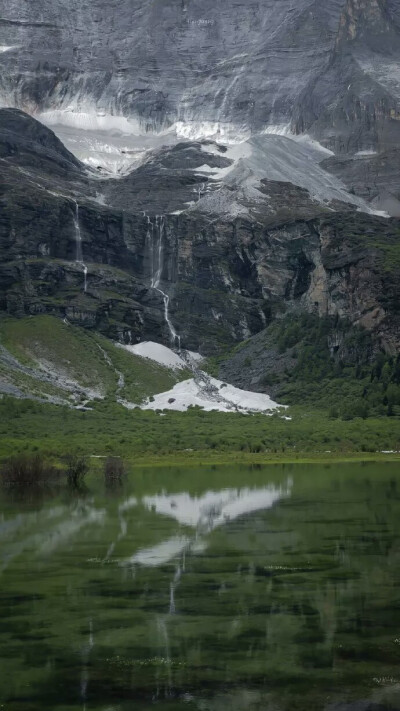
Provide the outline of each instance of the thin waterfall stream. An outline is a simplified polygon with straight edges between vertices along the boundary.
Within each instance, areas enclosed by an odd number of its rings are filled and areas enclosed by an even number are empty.
[[[155,290],[162,295],[164,304],[164,317],[170,333],[172,345],[178,344],[178,349],[181,350],[181,339],[174,327],[169,316],[169,305],[170,299],[169,295],[160,288],[163,266],[163,238],[165,225],[164,216],[156,216],[154,225],[149,216],[147,216],[148,229],[146,237],[151,249],[151,263],[152,267],[151,288]]]
[[[79,208],[78,202],[74,201],[75,208],[74,213],[75,238],[76,242],[76,253],[75,260],[77,264],[81,265],[83,269],[84,279],[84,294],[87,290],[87,276],[88,270],[83,260],[82,239],[81,231],[80,227]]]

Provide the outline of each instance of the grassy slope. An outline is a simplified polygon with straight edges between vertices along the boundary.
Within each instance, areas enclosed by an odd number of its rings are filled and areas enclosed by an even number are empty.
[[[187,373],[173,373],[167,368],[135,356],[114,346],[110,341],[100,335],[66,324],[59,319],[48,316],[39,316],[34,318],[13,319],[9,318],[0,320],[0,343],[22,363],[35,368],[41,363],[50,368],[55,374],[75,382],[81,387],[98,391],[105,397],[114,399],[117,391],[119,377],[117,371],[124,375],[125,387],[119,391],[118,396],[134,402],[141,402],[144,398],[169,389],[180,379],[187,377]],[[31,391],[34,386],[43,393],[64,395],[61,381],[54,380],[54,384],[34,383],[32,378],[3,366],[3,373],[24,391]],[[107,354],[110,364],[103,351]]]

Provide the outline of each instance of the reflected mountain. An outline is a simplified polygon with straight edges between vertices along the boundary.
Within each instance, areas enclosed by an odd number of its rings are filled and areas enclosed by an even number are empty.
[[[138,550],[125,564],[136,563],[146,566],[155,566],[164,564],[182,554],[190,549],[194,552],[204,551],[206,547],[205,542],[200,540],[201,535],[206,535],[218,527],[226,524],[244,515],[271,508],[283,498],[290,496],[292,483],[290,479],[284,487],[278,487],[271,485],[258,489],[226,489],[219,491],[209,491],[199,497],[193,496],[187,492],[175,494],[163,494],[143,498],[142,503],[148,510],[174,519],[181,525],[196,529],[196,537],[176,536],[150,548]],[[129,505],[127,501],[120,509],[125,510]]]

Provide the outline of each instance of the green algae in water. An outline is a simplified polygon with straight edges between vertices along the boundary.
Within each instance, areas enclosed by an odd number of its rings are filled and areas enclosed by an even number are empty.
[[[92,478],[85,496],[73,498],[59,491],[58,498],[15,500],[9,492],[2,495],[0,521],[0,707],[12,711],[124,711],[160,707],[164,711],[183,709],[206,711],[262,710],[279,711],[394,709],[400,709],[400,471],[398,463],[339,464],[326,465],[285,465],[264,467],[159,468],[132,472],[125,487],[107,494],[100,479]]]

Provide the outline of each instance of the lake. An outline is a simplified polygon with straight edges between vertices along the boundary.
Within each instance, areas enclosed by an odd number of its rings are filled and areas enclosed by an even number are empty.
[[[7,711],[121,711],[136,710],[237,711],[400,710],[400,463],[371,463],[133,469],[122,487],[106,491],[101,474],[90,474],[85,492],[77,494],[62,490],[54,496],[7,491],[0,494],[0,709]]]

